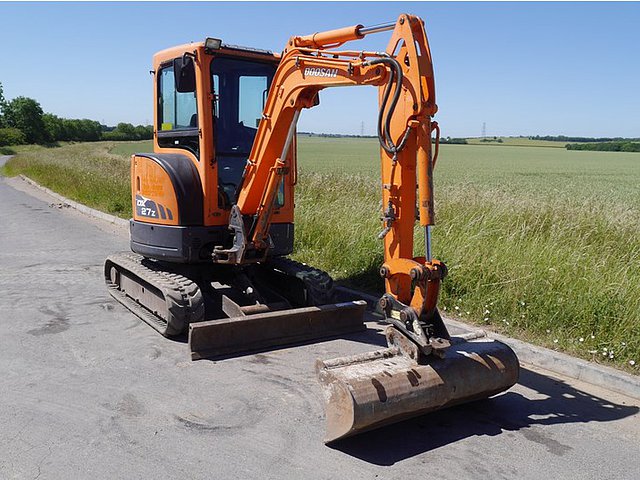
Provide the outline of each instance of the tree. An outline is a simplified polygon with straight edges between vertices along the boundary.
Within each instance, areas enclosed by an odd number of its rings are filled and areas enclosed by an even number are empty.
[[[135,135],[136,139],[141,140],[145,140],[152,139],[153,137],[153,128],[150,126],[137,125],[135,128]]]
[[[0,146],[7,146],[20,145],[25,143],[25,137],[23,133],[19,130],[14,128],[0,128]]]
[[[36,100],[29,98],[20,96],[4,104],[3,112],[5,121],[8,127],[20,129],[25,135],[27,143],[46,143],[48,139],[47,131],[43,119],[43,111],[40,105]]]
[[[65,140],[65,134],[63,122],[63,119],[60,118],[53,114],[45,113],[43,116],[43,120],[47,134],[48,140],[52,142],[60,141],[61,140]]]
[[[119,132],[123,134],[132,138],[135,136],[135,128],[132,124],[128,123],[124,123],[122,122],[117,124],[116,129]]]
[[[73,119],[63,119],[63,135],[62,140],[69,141],[74,141],[78,139],[80,134],[79,130],[78,121]]]

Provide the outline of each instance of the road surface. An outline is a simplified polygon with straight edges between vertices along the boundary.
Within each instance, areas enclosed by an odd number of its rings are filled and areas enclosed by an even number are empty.
[[[109,297],[102,281],[102,261],[109,253],[128,249],[126,233],[13,188],[19,181],[0,178],[0,406],[0,479],[124,478],[183,479],[272,478],[338,479],[413,478],[464,479],[482,478],[555,479],[640,479],[640,419],[637,402],[589,385],[549,376],[543,370],[523,369],[520,384],[498,397],[411,420],[343,441],[332,449],[323,444],[323,405],[313,369],[315,360],[371,350],[382,338],[374,333],[221,361],[190,361],[185,343],[164,339]]]

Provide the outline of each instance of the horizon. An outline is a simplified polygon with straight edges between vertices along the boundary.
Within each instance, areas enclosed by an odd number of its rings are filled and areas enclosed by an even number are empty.
[[[444,137],[471,138],[477,137],[564,136],[640,138],[640,99],[636,85],[640,67],[633,59],[640,41],[640,4],[612,3],[391,3],[340,2],[340,15],[335,14],[336,3],[243,3],[0,3],[0,15],[12,19],[0,32],[0,56],[8,66],[0,74],[6,100],[21,96],[37,99],[44,111],[66,118],[88,118],[109,126],[121,123],[152,124],[151,78],[148,74],[153,53],[168,47],[213,36],[230,43],[279,51],[291,35],[304,34],[355,24],[371,25],[394,20],[400,12],[414,13],[425,20],[434,64],[439,123]],[[302,113],[299,125],[301,131],[327,134],[374,135],[377,115],[377,91],[372,88],[327,89],[321,93],[321,106]],[[380,34],[347,44],[347,48],[385,50],[389,35]]]

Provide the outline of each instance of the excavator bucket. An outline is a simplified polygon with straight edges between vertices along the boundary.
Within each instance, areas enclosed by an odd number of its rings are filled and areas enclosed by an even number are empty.
[[[492,396],[513,386],[518,381],[519,365],[516,355],[506,344],[486,338],[483,331],[453,338],[443,358],[433,356],[421,357],[417,347],[391,326],[385,331],[389,348],[363,354],[323,361],[318,359],[316,367],[326,402],[326,427],[325,444],[392,423],[447,407]]]

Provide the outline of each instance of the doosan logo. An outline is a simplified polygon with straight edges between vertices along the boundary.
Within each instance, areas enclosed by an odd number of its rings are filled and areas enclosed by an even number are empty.
[[[305,76],[326,77],[337,77],[338,72],[338,68],[316,68],[308,67],[310,68],[305,68],[304,73]]]

